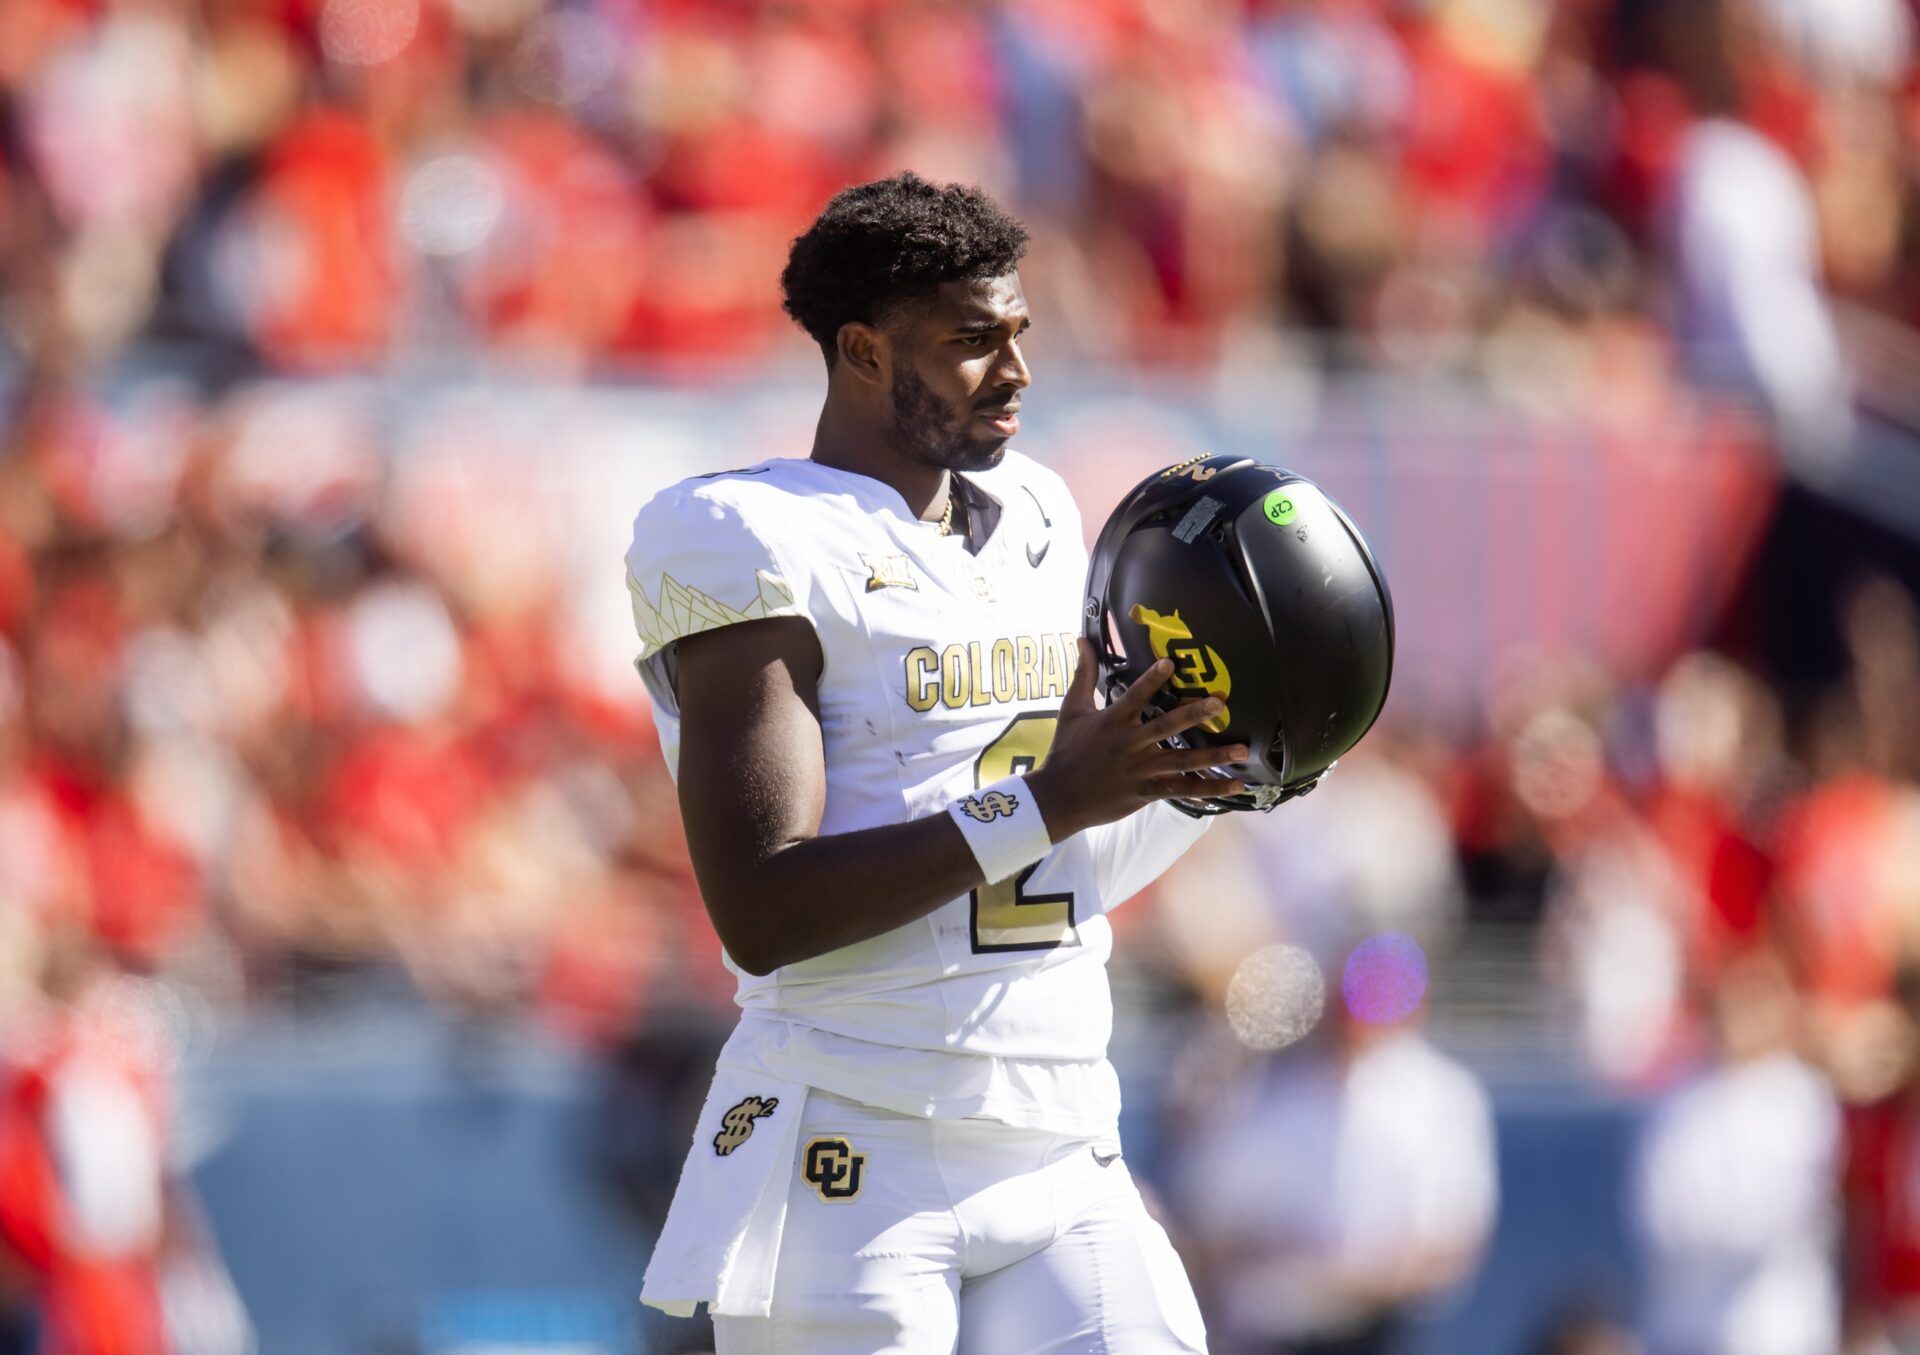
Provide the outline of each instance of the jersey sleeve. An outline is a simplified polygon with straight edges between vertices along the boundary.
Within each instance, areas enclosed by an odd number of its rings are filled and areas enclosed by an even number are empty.
[[[626,578],[641,649],[636,661],[643,667],[679,639],[741,622],[783,616],[804,616],[803,581],[791,570],[775,543],[723,491],[697,482],[668,489],[647,504],[635,520],[633,542],[626,556]]]
[[[1102,911],[1109,913],[1159,877],[1207,831],[1214,818],[1191,818],[1163,802],[1156,802],[1125,818],[1086,830]]]

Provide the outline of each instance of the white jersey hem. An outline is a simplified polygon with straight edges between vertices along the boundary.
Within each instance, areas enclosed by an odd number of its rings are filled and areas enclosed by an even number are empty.
[[[1121,1100],[1117,1074],[1108,1059],[1074,1060],[1017,1059],[950,1050],[921,1050],[881,1044],[827,1032],[777,1016],[747,1012],[719,1056],[719,1065],[795,1081],[869,1106],[919,1118],[946,1119],[978,1118],[1073,1136],[1095,1137],[1116,1132]]]

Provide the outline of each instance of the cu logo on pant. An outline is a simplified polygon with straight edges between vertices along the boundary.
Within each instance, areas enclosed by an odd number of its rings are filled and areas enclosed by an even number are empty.
[[[803,1161],[803,1179],[826,1202],[844,1202],[855,1198],[860,1193],[866,1153],[853,1153],[849,1140],[841,1137],[824,1137],[811,1140],[805,1147]]]

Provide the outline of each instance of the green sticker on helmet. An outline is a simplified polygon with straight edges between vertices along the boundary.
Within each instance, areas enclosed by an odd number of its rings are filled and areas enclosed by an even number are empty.
[[[1264,502],[1264,511],[1269,520],[1280,527],[1292,524],[1297,512],[1296,503],[1291,490],[1283,488],[1270,492]]]

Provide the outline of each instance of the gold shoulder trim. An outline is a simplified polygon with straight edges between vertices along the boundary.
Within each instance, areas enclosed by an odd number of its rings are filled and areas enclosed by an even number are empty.
[[[663,571],[660,576],[657,601],[649,598],[642,584],[629,571],[626,582],[632,597],[635,626],[643,643],[642,661],[680,638],[740,622],[785,615],[801,615],[789,585],[780,577],[762,569],[755,569],[755,596],[743,605],[735,607],[684,583]]]

